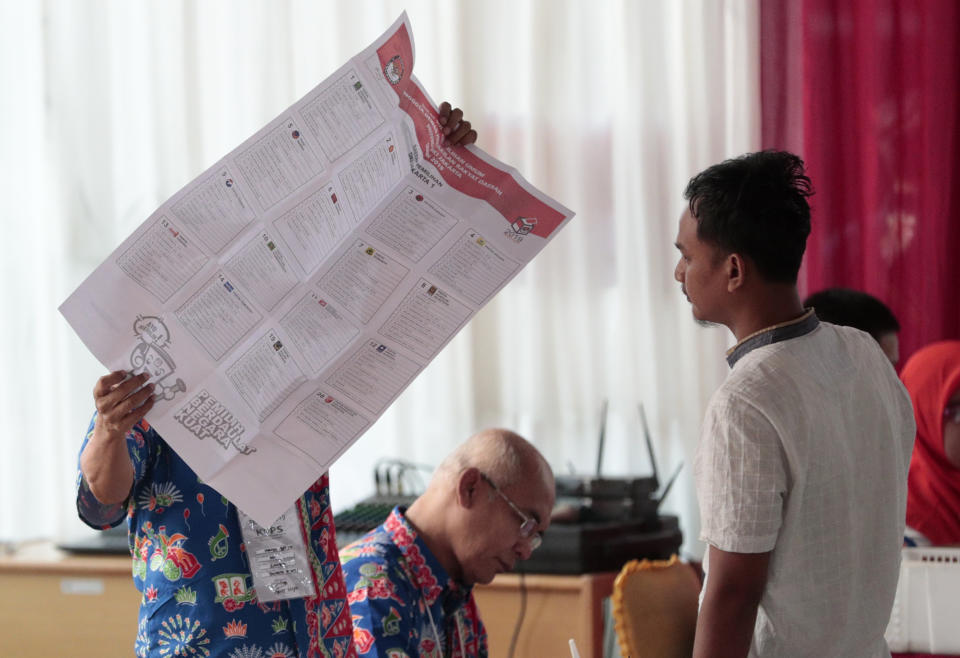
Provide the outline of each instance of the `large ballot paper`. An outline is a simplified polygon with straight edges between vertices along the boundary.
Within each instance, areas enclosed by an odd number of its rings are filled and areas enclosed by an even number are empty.
[[[435,105],[414,75],[414,43],[405,13],[383,36],[164,203],[97,268],[59,308],[86,345],[107,368],[151,372],[159,399],[147,419],[202,479],[265,527],[289,507],[378,417],[485,303],[519,272],[573,216],[571,212],[530,185],[514,170],[475,147],[445,146]]]

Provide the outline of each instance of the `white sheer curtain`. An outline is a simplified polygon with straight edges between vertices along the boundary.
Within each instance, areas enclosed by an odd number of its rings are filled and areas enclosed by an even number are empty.
[[[643,401],[655,441],[662,480],[681,460],[687,465],[664,507],[682,517],[688,551],[699,555],[697,515],[691,476],[693,450],[705,402],[724,375],[725,331],[698,329],[672,275],[676,252],[672,247],[686,179],[712,162],[756,148],[759,140],[756,0],[633,1],[523,0],[382,2],[48,2],[0,4],[0,92],[5,250],[0,333],[3,393],[0,397],[0,541],[80,533],[72,507],[77,447],[91,411],[90,389],[102,370],[59,317],[55,306],[157,205],[378,36],[404,8],[410,14],[417,44],[416,73],[431,93],[461,105],[480,133],[479,144],[579,214],[557,239],[466,328],[331,471],[334,506],[340,510],[372,492],[372,463],[383,455],[434,464],[460,440],[484,425],[509,425],[534,440],[557,470],[595,471],[600,403],[611,401],[603,472],[612,476],[650,472],[636,406]]]

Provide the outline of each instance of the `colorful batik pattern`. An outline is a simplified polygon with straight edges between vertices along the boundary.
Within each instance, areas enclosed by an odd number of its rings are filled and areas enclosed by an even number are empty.
[[[134,488],[125,504],[102,505],[92,494],[79,469],[77,502],[80,518],[95,528],[113,527],[127,518],[134,584],[142,595],[134,652],[139,658],[223,656],[233,658],[349,658],[356,655],[352,642],[353,630],[336,542],[326,473],[298,501],[299,514],[318,593],[315,597],[262,604],[256,598],[235,507],[200,479],[144,420],[127,437],[127,446],[135,474]],[[92,420],[81,449],[81,455],[94,431]]]
[[[340,552],[348,591],[347,598],[352,616],[354,642],[358,655],[389,658],[438,657],[470,658],[487,656],[487,639],[471,590],[452,580],[403,516],[404,510],[398,506],[383,524]]]

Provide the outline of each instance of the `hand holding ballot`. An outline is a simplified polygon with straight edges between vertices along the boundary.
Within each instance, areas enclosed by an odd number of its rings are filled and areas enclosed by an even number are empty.
[[[472,129],[469,121],[462,120],[463,114],[460,108],[451,109],[451,104],[445,101],[440,104],[439,111],[439,122],[442,127],[442,131],[445,136],[445,141],[451,145],[466,145],[475,143],[477,138],[477,132]]]
[[[98,379],[93,391],[94,400],[97,411],[88,450],[82,456],[81,467],[92,492],[103,504],[116,504],[126,501],[133,483],[133,474],[126,448],[126,436],[154,405],[153,393],[156,386],[148,382],[150,373],[132,375],[123,371],[115,371]]]

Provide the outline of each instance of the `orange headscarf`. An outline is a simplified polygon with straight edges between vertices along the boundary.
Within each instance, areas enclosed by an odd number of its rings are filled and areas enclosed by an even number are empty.
[[[908,478],[907,525],[921,533],[935,545],[960,544],[960,470],[949,463],[944,450],[944,410],[947,402],[960,386],[960,341],[944,341],[929,345],[919,350],[908,360],[901,373],[901,378],[911,397],[917,426],[917,433]]]

